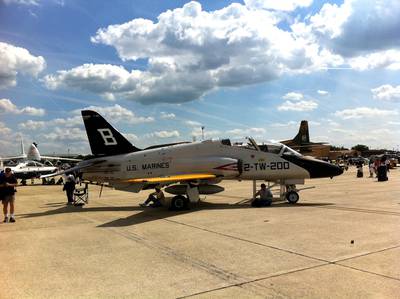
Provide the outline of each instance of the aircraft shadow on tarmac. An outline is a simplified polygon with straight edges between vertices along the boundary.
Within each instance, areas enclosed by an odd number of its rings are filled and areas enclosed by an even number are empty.
[[[118,227],[129,226],[171,217],[184,214],[204,210],[213,210],[236,209],[272,209],[284,207],[288,208],[317,207],[335,205],[332,203],[298,203],[294,205],[282,201],[280,202],[275,202],[269,207],[253,208],[250,204],[243,201],[235,204],[221,203],[213,203],[201,201],[190,209],[182,211],[170,211],[162,207],[158,208],[131,206],[124,206],[120,207],[116,206],[90,207],[81,207],[67,206],[63,203],[57,203],[45,204],[50,207],[56,207],[61,205],[61,207],[53,210],[47,210],[43,212],[35,213],[21,214],[20,218],[27,218],[49,216],[70,213],[83,213],[100,212],[139,211],[139,212],[124,218],[120,218],[97,226],[100,227]]]

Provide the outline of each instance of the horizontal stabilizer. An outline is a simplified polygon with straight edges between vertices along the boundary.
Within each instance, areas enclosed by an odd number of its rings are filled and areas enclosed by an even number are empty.
[[[78,172],[81,170],[106,161],[107,160],[95,160],[97,161],[93,161],[85,163],[81,163],[71,168],[61,171],[50,174],[40,176],[40,178],[45,178],[57,176],[70,173]]]

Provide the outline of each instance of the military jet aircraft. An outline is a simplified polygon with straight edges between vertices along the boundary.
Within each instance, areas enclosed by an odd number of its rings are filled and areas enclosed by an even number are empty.
[[[74,167],[45,177],[74,172],[81,172],[84,180],[99,183],[107,183],[115,189],[136,192],[157,186],[164,187],[166,192],[177,195],[171,199],[170,207],[177,210],[186,208],[189,204],[199,202],[199,194],[211,194],[221,192],[224,188],[216,185],[223,180],[261,180],[277,182],[286,188],[284,194],[289,203],[295,203],[300,199],[295,184],[304,184],[304,179],[330,177],[340,175],[343,171],[338,167],[323,161],[301,155],[283,144],[267,144],[260,148],[252,138],[248,138],[248,142],[244,144],[232,144],[229,139],[217,140],[206,140],[198,142],[176,144],[142,150],[134,146],[125,138],[98,113],[90,110],[83,110],[82,115],[92,153],[96,157],[80,162]]]
[[[280,143],[284,144],[297,151],[304,155],[308,155],[316,157],[317,156],[321,156],[321,153],[325,153],[325,156],[327,156],[330,150],[330,146],[325,142],[312,142],[310,141],[308,121],[303,119],[300,124],[299,130],[296,136],[292,139],[280,141]]]

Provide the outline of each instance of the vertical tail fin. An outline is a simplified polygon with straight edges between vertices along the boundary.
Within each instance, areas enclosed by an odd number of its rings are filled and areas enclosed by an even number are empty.
[[[94,111],[88,110],[82,110],[81,112],[84,123],[89,141],[90,146],[93,155],[98,156],[107,156],[114,155],[123,154],[131,152],[140,151],[141,150],[134,146],[120,133],[101,116],[101,115]]]
[[[26,155],[24,147],[23,138],[21,134],[20,138],[21,137],[20,143],[21,149],[21,156],[25,157]]]
[[[27,158],[28,160],[41,161],[41,156],[39,151],[37,147],[37,143],[33,142],[30,146],[28,150]]]
[[[308,125],[308,121],[306,120],[302,120],[300,125],[298,134],[293,138],[293,140],[296,144],[300,145],[306,143],[310,143],[309,130]]]

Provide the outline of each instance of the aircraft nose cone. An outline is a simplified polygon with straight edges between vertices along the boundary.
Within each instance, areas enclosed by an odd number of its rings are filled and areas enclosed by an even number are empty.
[[[330,165],[328,166],[324,166],[326,167],[325,174],[327,174],[323,177],[332,177],[337,176],[343,174],[343,169],[338,166],[328,163],[326,163]]]
[[[337,166],[324,161],[316,160],[310,160],[306,160],[304,164],[304,168],[310,173],[310,178],[319,178],[332,177],[340,175],[344,172],[343,171],[340,167]]]
[[[315,159],[310,157],[306,157],[302,156],[303,157],[291,157],[287,160],[303,168],[309,172],[311,178],[319,178],[332,177],[340,175],[343,173],[343,170],[337,166],[321,160]]]

